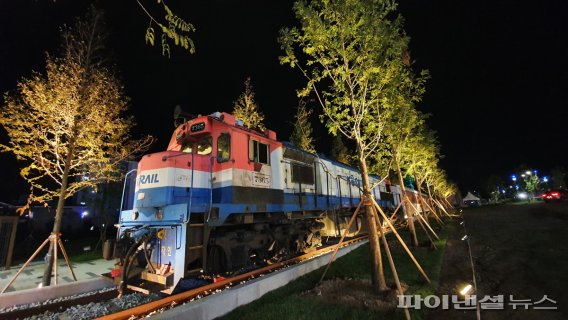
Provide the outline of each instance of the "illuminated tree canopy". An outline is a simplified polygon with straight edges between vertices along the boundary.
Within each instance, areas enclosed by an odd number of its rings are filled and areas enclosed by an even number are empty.
[[[311,114],[313,113],[313,109],[307,109],[305,100],[300,100],[296,113],[295,117],[294,128],[290,140],[293,144],[306,151],[310,152],[315,153],[316,151],[313,145],[312,127],[309,119]]]
[[[47,57],[45,75],[38,73],[20,81],[16,92],[4,94],[5,105],[0,112],[0,124],[6,131],[10,140],[8,144],[0,145],[1,151],[13,153],[24,165],[19,174],[30,184],[30,194],[23,212],[30,204],[58,198],[53,233],[59,234],[65,199],[86,187],[96,188],[101,182],[121,180],[120,163],[147,149],[152,141],[150,136],[133,141],[128,133],[134,124],[133,120],[124,116],[129,100],[123,96],[123,86],[110,70],[103,66],[104,56],[101,51],[104,47],[104,35],[101,31],[102,25],[102,14],[93,8],[84,20],[78,20],[74,28],[63,29],[63,55],[59,57]],[[49,285],[53,261],[50,256],[44,275],[43,285]],[[53,249],[52,241],[49,253]]]
[[[233,113],[232,113],[235,118],[243,121],[244,126],[248,128],[257,130],[264,131],[265,127],[263,123],[264,117],[263,113],[259,111],[259,105],[254,101],[255,94],[252,86],[250,76],[245,81],[245,90],[234,103]]]
[[[48,201],[60,195],[61,188],[65,188],[64,197],[68,198],[81,189],[88,187],[96,187],[100,182],[119,179],[117,172],[119,163],[147,147],[151,140],[148,136],[141,140],[132,141],[128,133],[134,124],[133,119],[122,117],[127,108],[128,99],[123,96],[123,87],[116,77],[107,69],[100,66],[97,58],[98,50],[103,47],[102,37],[95,33],[90,37],[85,27],[95,28],[93,21],[99,22],[100,16],[91,16],[90,24],[79,21],[77,33],[69,30],[64,31],[65,52],[63,57],[59,58],[48,57],[46,63],[46,74],[34,73],[30,78],[21,80],[15,93],[6,93],[4,97],[5,105],[0,114],[0,123],[8,133],[10,141],[7,145],[1,145],[2,150],[11,152],[27,165],[21,170],[21,175],[31,186],[31,193],[28,203]]]

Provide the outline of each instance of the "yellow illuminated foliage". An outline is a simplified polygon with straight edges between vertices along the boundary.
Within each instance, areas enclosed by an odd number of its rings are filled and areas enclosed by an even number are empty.
[[[162,7],[165,14],[162,22],[158,21],[154,16],[150,14],[146,7],[138,0],[136,0],[141,9],[146,13],[150,20],[149,26],[146,31],[145,38],[147,44],[154,46],[155,44],[155,30],[152,25],[157,25],[159,32],[161,32],[161,37],[162,55],[170,57],[170,42],[174,42],[174,45],[179,46],[186,50],[191,54],[195,53],[195,46],[193,41],[189,36],[189,32],[195,32],[194,26],[190,23],[181,18],[170,9],[163,0],[157,0],[156,3]]]
[[[309,118],[313,111],[313,109],[307,109],[305,100],[300,100],[295,117],[294,129],[290,138],[290,141],[301,149],[310,152],[315,153],[316,151],[313,145],[312,128]]]
[[[248,128],[257,130],[264,131],[265,127],[263,123],[264,117],[263,113],[260,112],[257,104],[254,99],[255,94],[252,86],[250,76],[245,81],[245,90],[234,103],[234,107],[232,113],[235,118],[243,121],[244,126]]]
[[[79,190],[89,187],[95,188],[102,182],[120,180],[119,163],[148,148],[153,138],[147,137],[140,140],[132,140],[128,133],[134,122],[123,115],[127,108],[128,99],[124,97],[122,85],[112,73],[98,64],[92,50],[101,47],[101,38],[95,37],[94,29],[82,29],[88,27],[94,28],[94,24],[84,23],[78,25],[76,30],[64,30],[64,55],[59,58],[47,57],[45,74],[35,73],[30,77],[19,81],[17,91],[3,95],[5,103],[0,112],[0,124],[7,132],[10,142],[0,146],[2,151],[13,153],[24,165],[20,172],[22,177],[30,184],[30,193],[28,205],[35,202],[43,202],[56,198],[69,198]]]

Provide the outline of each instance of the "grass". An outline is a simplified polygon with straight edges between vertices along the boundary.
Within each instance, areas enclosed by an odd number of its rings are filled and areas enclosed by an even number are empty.
[[[404,314],[401,309],[386,314],[364,308],[322,302],[302,297],[300,294],[315,287],[324,269],[321,268],[292,282],[286,286],[268,293],[258,300],[245,306],[240,307],[222,318],[227,320],[232,319],[371,319],[404,319]],[[441,240],[435,242],[439,250],[431,251],[424,248],[420,248],[413,251],[417,259],[427,273],[432,282],[427,285],[412,262],[400,245],[393,245],[396,241],[394,235],[390,234],[386,237],[392,245],[391,249],[399,277],[404,282],[410,286],[408,294],[430,295],[435,293],[440,275],[446,235],[454,225],[448,225],[445,229],[438,232]],[[371,279],[370,269],[371,261],[369,253],[369,245],[366,244],[334,262],[325,279],[338,278]],[[383,250],[383,261],[387,283],[393,277]],[[412,319],[424,319],[425,310],[411,310]],[[400,236],[404,239],[409,239],[408,232],[402,232]],[[425,237],[423,231],[419,229],[419,236]]]

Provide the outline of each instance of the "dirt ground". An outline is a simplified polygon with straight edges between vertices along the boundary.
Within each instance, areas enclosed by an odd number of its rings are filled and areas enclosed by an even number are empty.
[[[341,279],[331,279],[324,281],[313,289],[302,293],[303,296],[310,298],[327,302],[331,301],[342,304],[360,308],[367,308],[382,312],[391,312],[395,310],[397,305],[397,297],[396,286],[392,285],[390,290],[384,295],[380,296],[373,294],[371,280]],[[401,282],[402,291],[405,292],[409,286]]]
[[[568,218],[568,204],[558,203],[549,204],[536,203],[525,205],[505,205],[463,210],[465,229],[460,226],[450,237],[447,244],[437,296],[455,294],[464,283],[472,283],[472,270],[467,248],[467,240],[461,241],[462,237],[467,233],[472,250],[478,289],[476,293],[479,298],[503,295],[503,306],[497,306],[494,310],[480,309],[481,319],[568,319]],[[476,319],[476,310],[455,310],[450,299],[450,310],[438,308],[428,313],[428,319]],[[527,311],[521,304],[514,310],[511,301],[511,295],[513,300],[527,300],[530,305]],[[548,302],[537,304],[545,295],[557,303]],[[557,307],[557,310],[536,310],[535,307]],[[481,306],[489,307],[488,303]]]

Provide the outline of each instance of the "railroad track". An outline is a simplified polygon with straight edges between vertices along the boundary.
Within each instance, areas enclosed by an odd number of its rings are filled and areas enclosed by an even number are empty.
[[[306,254],[273,264],[242,274],[187,291],[155,300],[100,317],[99,319],[105,320],[142,318],[149,314],[155,313],[165,309],[169,309],[173,306],[179,305],[217,293],[227,289],[300,263],[318,256],[324,255],[332,252],[336,248],[337,244],[333,244],[313,251]],[[116,300],[118,293],[116,289],[111,290],[95,291],[76,297],[63,298],[52,303],[35,303],[26,308],[9,311],[0,313],[0,319],[23,319],[27,317],[44,314],[46,312],[58,313],[79,305],[89,305],[108,300]],[[346,247],[358,242],[362,241],[368,237],[362,236],[343,242],[340,247]],[[128,302],[124,304],[128,307]]]
[[[0,319],[9,320],[22,319],[42,314],[49,311],[55,313],[63,311],[73,306],[88,304],[94,301],[99,301],[108,300],[116,297],[118,293],[116,289],[111,290],[93,291],[81,296],[58,300],[59,299],[53,299],[57,301],[37,304],[31,304],[24,308],[20,308],[0,313]]]
[[[328,246],[288,260],[272,264],[253,271],[242,274],[213,283],[194,289],[166,297],[162,299],[138,306],[99,318],[99,320],[108,320],[133,319],[142,318],[159,310],[182,304],[189,301],[207,296],[229,288],[242,283],[299,263],[314,257],[330,253],[336,248],[337,244]],[[359,242],[367,238],[367,236],[361,236],[341,243],[342,247],[351,245],[354,243]]]

